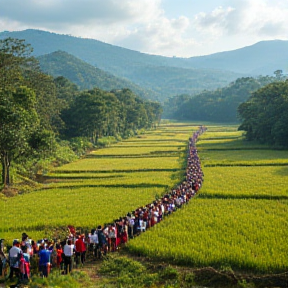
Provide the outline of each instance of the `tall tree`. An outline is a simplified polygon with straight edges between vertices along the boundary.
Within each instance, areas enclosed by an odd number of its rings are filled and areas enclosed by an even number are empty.
[[[242,123],[238,129],[246,131],[246,138],[249,140],[254,140],[269,144],[288,147],[288,130],[287,126],[288,116],[288,80],[269,84],[253,93],[251,97],[246,102],[241,104],[238,108],[238,112],[242,122]]]
[[[31,54],[33,50],[31,46],[27,44],[25,44],[25,40],[21,40],[12,38],[7,38],[0,41],[0,86],[2,90],[7,90],[12,89],[18,86],[18,87],[24,84],[23,71],[26,70],[34,70],[37,66],[37,62],[35,58],[31,57]]]
[[[2,167],[2,184],[6,185],[10,184],[10,166],[12,161],[23,155],[27,152],[29,145],[29,139],[39,125],[39,118],[36,109],[36,100],[35,93],[30,89],[26,87],[18,87],[14,91],[8,90],[0,90],[0,116],[1,114],[0,123],[0,155]]]

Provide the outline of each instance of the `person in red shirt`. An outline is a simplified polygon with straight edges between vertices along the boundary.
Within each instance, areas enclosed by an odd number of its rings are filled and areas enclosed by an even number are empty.
[[[85,261],[86,251],[86,246],[84,240],[85,242],[85,235],[81,234],[75,242],[76,260],[77,265],[79,262],[79,257],[81,261],[82,266],[83,265]]]
[[[63,261],[62,257],[63,251],[61,244],[56,244],[57,258],[57,268],[60,269],[61,267],[61,265]]]

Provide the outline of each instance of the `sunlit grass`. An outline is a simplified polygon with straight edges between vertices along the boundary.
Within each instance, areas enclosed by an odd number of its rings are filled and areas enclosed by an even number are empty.
[[[266,146],[243,141],[242,132],[237,131],[237,127],[230,126],[226,127],[209,126],[207,131],[200,139],[197,145],[203,168],[205,181],[198,197],[194,199],[183,209],[172,215],[143,235],[129,243],[129,250],[154,258],[182,265],[191,265],[196,267],[211,266],[217,268],[229,266],[233,269],[265,273],[288,271],[287,255],[288,251],[288,156],[288,151],[282,151],[269,150]]]
[[[19,238],[23,231],[29,232],[29,236],[35,238],[43,237],[45,225],[49,226],[74,225],[78,227],[87,227],[91,228],[97,225],[106,223],[126,214],[138,207],[152,202],[156,196],[163,195],[170,188],[179,183],[179,171],[184,175],[183,165],[188,139],[193,133],[182,133],[177,135],[157,130],[116,144],[111,147],[96,150],[84,158],[56,169],[47,174],[44,189],[12,198],[8,198],[0,202],[1,206],[0,219],[4,219],[0,225],[1,234],[7,239]],[[191,126],[187,125],[185,130],[190,130]],[[25,218],[19,211],[25,211]]]
[[[187,145],[183,145],[182,147],[176,146],[172,147],[169,145],[165,146],[167,147],[160,146],[160,147],[153,145],[155,146],[145,146],[140,148],[139,150],[139,146],[134,147],[134,146],[130,144],[130,146],[126,147],[125,146],[119,149],[119,145],[111,147],[108,149],[101,149],[93,151],[90,155],[109,155],[113,156],[126,155],[152,155],[150,156],[157,155],[166,154],[184,151]]]
[[[245,270],[265,273],[287,271],[288,267],[287,259],[288,245],[288,201],[244,199],[194,199],[187,207],[172,215],[143,235],[129,242],[129,248],[134,251],[159,260],[164,260],[182,265],[191,265],[197,267],[204,267],[211,266],[218,268],[229,265],[234,270]]]
[[[113,159],[107,158],[90,158],[82,159],[66,165],[64,165],[54,170],[57,171],[93,171],[97,172],[104,171],[110,172],[117,171],[123,171],[146,170],[171,170],[179,168],[179,156],[177,157],[162,157],[160,162],[158,158],[140,158],[142,159],[132,158],[127,159],[117,158]]]
[[[227,150],[223,149],[219,151],[205,150],[201,151],[201,158],[203,166],[215,166],[228,165],[226,166],[233,165],[245,165],[249,166],[264,165],[271,165],[269,166],[278,165],[288,165],[288,151],[272,150],[261,150],[255,149],[257,150],[252,149],[248,150]]]
[[[241,197],[266,199],[269,198],[281,198],[285,197],[288,201],[288,166],[273,166],[255,167],[250,167],[204,167],[205,181],[200,197],[207,197],[207,195],[215,197],[229,197],[234,198]]]

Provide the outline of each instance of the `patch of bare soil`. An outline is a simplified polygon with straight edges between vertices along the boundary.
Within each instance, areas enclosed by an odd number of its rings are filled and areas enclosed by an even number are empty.
[[[10,186],[3,188],[1,192],[7,197],[13,197],[17,195],[18,195],[19,190],[15,188],[9,187]]]

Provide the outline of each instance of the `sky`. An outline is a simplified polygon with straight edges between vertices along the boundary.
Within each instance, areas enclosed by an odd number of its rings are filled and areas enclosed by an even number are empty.
[[[146,53],[167,56],[188,57],[204,55],[241,48],[265,40],[273,40],[277,39],[288,40],[288,0],[0,0],[0,31],[17,31],[27,29],[37,29],[79,37],[96,39],[111,44]]]

